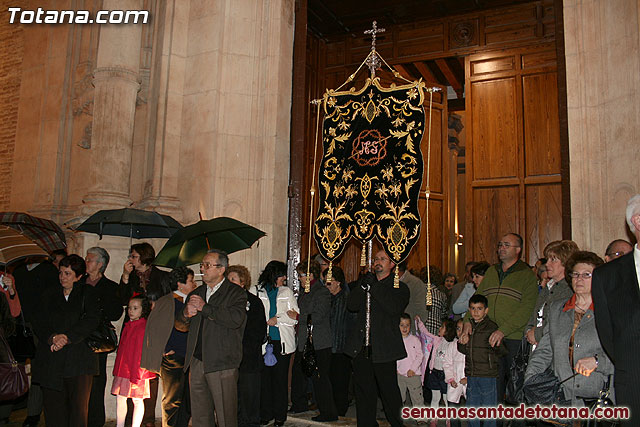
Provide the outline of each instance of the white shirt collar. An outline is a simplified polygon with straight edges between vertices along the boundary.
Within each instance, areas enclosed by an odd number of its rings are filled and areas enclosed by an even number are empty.
[[[206,295],[206,300],[208,303],[209,298],[218,290],[223,282],[224,282],[225,278],[223,277],[221,281],[218,283],[212,288],[207,284]]]
[[[547,283],[547,285],[546,285],[549,290],[551,290],[555,283],[557,283],[553,280],[555,279],[550,279]]]
[[[638,244],[637,243],[634,247],[633,255],[634,257],[636,271],[636,275],[639,286],[640,286],[640,250],[638,246]]]

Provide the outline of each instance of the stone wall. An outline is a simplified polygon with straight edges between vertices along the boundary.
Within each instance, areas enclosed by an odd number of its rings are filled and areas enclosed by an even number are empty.
[[[18,103],[20,95],[20,86],[22,71],[21,67],[23,56],[24,42],[22,25],[9,23],[8,7],[16,5],[15,1],[0,0],[0,7],[1,14],[0,25],[0,77],[0,210],[7,210],[10,204],[12,169],[15,144],[16,129],[18,117]]]

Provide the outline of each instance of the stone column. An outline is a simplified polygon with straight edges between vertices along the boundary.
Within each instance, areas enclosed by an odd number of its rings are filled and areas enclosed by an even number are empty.
[[[565,37],[571,188],[572,236],[581,248],[603,255],[606,245],[613,239],[630,237],[624,220],[626,203],[629,197],[640,192],[640,175],[637,170],[640,160],[638,145],[640,138],[640,106],[637,100],[640,94],[639,18],[640,2],[636,0],[564,0],[564,31]]]
[[[136,96],[140,88],[139,77],[140,49],[142,24],[125,24],[121,25],[105,25],[101,26],[97,62],[97,67],[93,72],[95,90],[91,148],[93,152],[90,167],[90,191],[83,199],[86,204],[85,213],[89,213],[101,208],[128,206],[131,202],[129,190]],[[105,0],[102,9],[109,10],[141,10],[142,0]]]

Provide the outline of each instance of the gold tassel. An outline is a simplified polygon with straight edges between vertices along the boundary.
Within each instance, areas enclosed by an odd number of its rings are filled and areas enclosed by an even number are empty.
[[[310,291],[310,278],[308,274],[307,275],[305,278],[305,293],[309,293]]]
[[[361,267],[365,267],[366,265],[366,254],[367,250],[366,247],[366,243],[363,243],[363,245],[361,253],[360,265]]]
[[[397,265],[396,265],[395,269],[394,284],[394,288],[398,289],[399,287],[399,269]]]
[[[326,277],[326,283],[330,283],[332,280],[332,261],[330,261]]]
[[[431,284],[429,281],[427,284],[426,303],[427,306],[432,306],[433,304],[433,298],[432,293]]]

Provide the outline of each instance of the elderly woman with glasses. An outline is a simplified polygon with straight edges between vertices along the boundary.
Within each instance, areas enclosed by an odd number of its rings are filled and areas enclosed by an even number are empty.
[[[525,376],[525,383],[532,375],[543,373],[550,365],[560,381],[568,380],[561,385],[565,400],[571,402],[571,406],[585,406],[585,401],[598,398],[599,392],[605,388],[614,372],[613,365],[601,346],[596,329],[591,292],[591,282],[593,269],[605,262],[593,252],[577,251],[567,260],[566,267],[575,294],[565,301],[558,300],[551,303],[548,309],[548,319],[543,336],[530,357]]]

